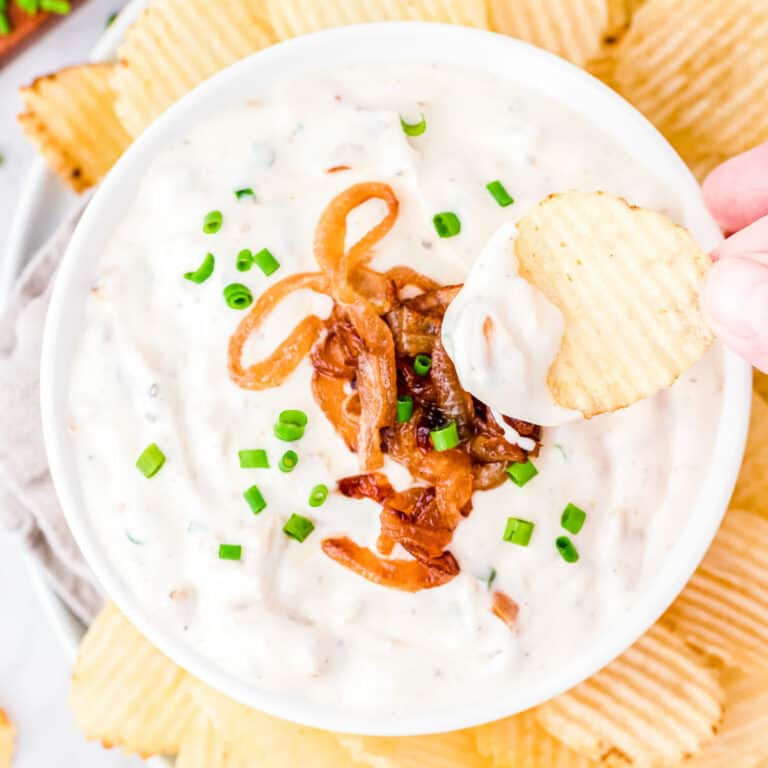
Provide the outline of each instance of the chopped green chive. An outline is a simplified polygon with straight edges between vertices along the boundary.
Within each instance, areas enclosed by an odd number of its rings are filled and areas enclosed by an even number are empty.
[[[506,207],[514,203],[514,199],[508,193],[501,181],[496,180],[487,184],[486,188],[496,201],[501,207]]]
[[[433,218],[433,224],[438,235],[442,238],[447,238],[455,236],[459,234],[461,230],[461,224],[459,218],[453,212],[444,212],[436,214]]]
[[[11,30],[11,26],[10,21],[8,17],[4,11],[0,11],[0,35],[4,36],[10,34]]]
[[[254,263],[253,254],[249,249],[243,249],[237,254],[236,266],[237,270],[242,272],[249,271]]]
[[[307,518],[297,514],[292,514],[286,523],[283,528],[284,533],[302,543],[311,533],[314,529],[314,525],[312,521]]]
[[[39,0],[39,4],[42,11],[60,15],[67,15],[71,10],[70,3],[66,0]]]
[[[278,465],[279,469],[284,472],[292,472],[298,463],[298,456],[296,452],[290,450],[285,452],[281,458]]]
[[[135,537],[127,530],[125,533],[127,539],[133,544],[137,546],[144,546],[145,542]]]
[[[272,254],[268,249],[264,248],[253,256],[253,261],[261,270],[265,276],[269,276],[279,269],[280,263]]]
[[[297,440],[303,437],[304,431],[308,421],[307,415],[303,411],[297,410],[283,410],[278,417],[278,421],[274,427],[274,434],[278,439],[289,442]]]
[[[269,463],[266,451],[263,449],[251,449],[249,450],[242,450],[238,451],[239,461],[241,468],[269,468]]]
[[[413,397],[409,395],[397,397],[397,422],[400,423],[408,422],[412,416],[414,407]]]
[[[266,508],[267,504],[262,495],[259,489],[256,485],[254,485],[244,492],[243,497],[250,507],[253,514],[258,514]]]
[[[219,559],[225,560],[240,561],[242,554],[242,549],[241,545],[227,544],[220,544],[218,553]]]
[[[417,375],[424,376],[430,371],[432,363],[431,357],[424,354],[419,354],[414,358],[413,369]]]
[[[519,462],[511,464],[507,469],[507,473],[510,478],[518,487],[522,487],[527,484],[530,480],[538,474],[538,471],[531,461],[527,460],[526,462]]]
[[[289,409],[281,412],[278,417],[278,421],[281,423],[292,424],[302,427],[306,426],[308,422],[308,418],[305,412],[297,409]]]
[[[312,507],[319,507],[325,502],[328,496],[328,489],[326,485],[322,484],[318,484],[311,490],[309,498],[309,505]]]
[[[586,514],[582,509],[571,503],[568,503],[565,508],[561,516],[561,526],[565,529],[574,534],[578,534],[582,528],[586,518]]]
[[[216,233],[221,229],[223,218],[221,211],[215,210],[206,214],[203,220],[203,231],[207,234],[212,234]]]
[[[502,540],[522,546],[528,546],[535,526],[533,522],[518,518],[510,517],[507,521]]]
[[[246,309],[253,302],[253,295],[248,287],[239,283],[233,283],[226,286],[223,290],[223,295],[228,306],[233,309],[240,310]]]
[[[459,445],[460,441],[458,433],[456,422],[451,422],[443,428],[429,432],[432,444],[436,451],[444,451],[449,450]]]
[[[420,121],[417,123],[407,123],[401,115],[400,120],[402,129],[407,136],[418,136],[424,133],[427,126],[424,114],[422,112]]]
[[[165,462],[166,458],[164,454],[156,444],[152,443],[146,447],[136,461],[137,468],[148,478],[152,477],[161,469]]]
[[[488,575],[485,580],[487,583],[487,587],[490,592],[490,590],[497,577],[497,572],[495,568],[491,567],[489,571]]]
[[[185,279],[195,283],[200,284],[204,282],[210,277],[214,270],[215,264],[215,258],[211,253],[207,253],[201,265],[194,271],[184,273],[184,277]]]
[[[118,12],[114,11],[115,12],[110,13],[106,20],[105,27],[108,28],[112,25],[119,15]]]
[[[39,4],[38,0],[16,0],[16,5],[22,10],[28,14],[33,15],[37,13],[39,9]]]
[[[579,557],[578,551],[576,549],[569,538],[565,536],[561,536],[556,539],[555,544],[557,549],[564,560],[568,563],[574,563],[578,561]]]
[[[253,189],[249,187],[235,190],[234,194],[237,200],[247,197],[253,197],[255,193]]]

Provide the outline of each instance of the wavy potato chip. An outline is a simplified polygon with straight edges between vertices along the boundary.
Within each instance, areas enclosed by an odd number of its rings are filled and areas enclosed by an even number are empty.
[[[232,754],[231,748],[219,735],[208,716],[200,714],[186,735],[177,759],[174,768],[257,768],[257,764]]]
[[[264,0],[270,20],[279,38],[285,39],[334,27],[367,22],[394,21],[425,21],[449,23],[482,28],[487,28],[487,15],[484,0]]]
[[[665,615],[664,622],[694,647],[719,659],[729,665],[746,670],[768,670],[768,552],[764,543],[768,540],[768,521],[752,513],[733,509],[728,512],[712,546],[689,583]]]
[[[0,709],[0,768],[11,768],[14,748],[15,729],[4,710]]]
[[[489,25],[492,30],[520,39],[556,54],[580,66],[598,53],[608,20],[606,0],[488,0]]]
[[[625,200],[603,193],[568,192],[549,196],[519,220],[515,250],[521,275],[539,289],[564,314],[565,328],[560,352],[550,368],[547,383],[558,404],[581,411],[586,417],[622,408],[669,386],[705,353],[714,338],[702,319],[697,290],[710,261],[688,232],[661,214],[631,206]]]
[[[698,752],[712,739],[723,713],[724,695],[717,671],[670,630],[657,623],[627,651],[599,672],[569,691],[536,708],[536,716],[541,725],[575,751],[608,766],[633,766],[637,768],[655,768],[672,764]]]
[[[472,729],[478,752],[490,760],[491,768],[589,768],[595,764],[586,757],[575,752],[550,734],[539,724],[533,711],[529,711]]]
[[[70,694],[70,702],[78,728],[90,739],[101,741],[105,747],[119,747],[126,751],[144,756],[177,753],[199,712],[190,692],[190,678],[147,641],[112,604],[107,604],[83,638],[73,672]]]
[[[213,4],[204,0],[155,0],[127,31],[125,41],[118,51],[120,64],[116,67],[111,81],[116,95],[115,109],[126,130],[134,138],[172,104],[204,80],[233,63],[277,41],[260,0],[221,0]]]
[[[749,431],[744,457],[731,503],[733,507],[747,510],[768,517],[768,403],[758,394],[753,395]]]
[[[116,65],[105,63],[70,67],[53,74],[38,78],[30,85],[19,90],[26,110],[18,118],[23,130],[56,172],[74,191],[81,192],[98,182],[109,170],[132,140],[119,121],[114,108],[115,98],[109,82]]]

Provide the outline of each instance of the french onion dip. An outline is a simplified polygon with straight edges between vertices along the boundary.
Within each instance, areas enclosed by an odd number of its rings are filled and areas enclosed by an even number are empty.
[[[126,587],[164,631],[247,685],[358,713],[413,715],[485,700],[501,687],[529,685],[624,620],[653,582],[693,510],[721,412],[721,354],[715,349],[668,390],[623,411],[587,420],[555,406],[543,382],[562,335],[562,317],[514,273],[514,220],[552,191],[603,189],[687,223],[659,180],[590,123],[537,93],[485,76],[421,63],[379,70],[358,68],[277,81],[253,99],[209,118],[155,158],[99,263],[69,384],[70,428],[90,524]],[[247,320],[280,281],[308,272],[259,322]],[[302,321],[297,344],[268,359]],[[495,349],[483,348],[485,318],[494,323]],[[353,245],[378,225],[355,266]],[[400,400],[370,402],[385,389]]]

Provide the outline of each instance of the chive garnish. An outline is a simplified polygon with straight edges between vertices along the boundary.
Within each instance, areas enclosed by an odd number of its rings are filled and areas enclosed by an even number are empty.
[[[561,518],[561,526],[565,529],[574,534],[578,534],[582,528],[586,518],[586,514],[582,509],[571,503],[568,503],[563,511]]]
[[[247,197],[253,197],[255,193],[253,189],[249,187],[235,190],[234,194],[237,200]]]
[[[296,409],[289,409],[281,412],[278,417],[278,421],[281,423],[294,424],[301,427],[305,427],[308,422],[308,417],[304,411]]]
[[[530,542],[535,525],[533,522],[517,518],[512,517],[508,518],[502,540],[526,547]]]
[[[137,467],[147,479],[152,477],[161,469],[165,462],[166,458],[164,454],[161,450],[155,443],[151,443],[144,450],[138,458],[136,462]]]
[[[269,468],[269,464],[266,450],[262,449],[248,449],[238,451],[239,460],[241,468]]]
[[[444,212],[436,214],[433,218],[433,224],[438,235],[442,238],[447,238],[455,236],[459,234],[461,230],[461,224],[457,215],[452,212]]]
[[[238,310],[242,310],[250,306],[253,300],[253,295],[248,287],[239,283],[233,283],[226,286],[223,290],[224,299],[230,308]]]
[[[568,563],[575,563],[579,558],[578,552],[569,538],[565,536],[561,536],[556,539],[555,544],[557,549],[564,560]]]
[[[67,15],[71,10],[70,3],[66,0],[39,0],[40,9],[45,12],[61,15]]]
[[[420,121],[417,123],[408,123],[400,116],[401,127],[405,134],[409,136],[418,136],[424,133],[427,126],[424,114],[422,112]]]
[[[221,544],[219,547],[218,555],[220,559],[225,560],[239,561],[241,559],[242,551],[241,545],[227,544]]]
[[[254,514],[258,514],[266,508],[267,504],[257,485],[254,485],[244,492],[243,496]]]
[[[302,543],[311,533],[314,529],[314,525],[312,521],[305,517],[294,513],[290,517],[283,528],[284,533]]]
[[[417,375],[424,376],[430,371],[432,363],[431,357],[424,354],[419,354],[414,358],[413,369]]]
[[[495,180],[487,184],[486,188],[496,201],[500,207],[506,207],[514,203],[514,198],[511,197],[500,180]]]
[[[407,395],[405,396],[401,396],[397,398],[397,423],[404,423],[409,421],[413,413],[414,405],[413,396]]]
[[[449,450],[459,445],[460,441],[458,433],[456,422],[452,422],[442,428],[430,432],[430,438],[433,446],[436,451],[444,451]]]
[[[518,487],[522,487],[538,474],[538,471],[531,461],[527,460],[526,462],[519,462],[511,464],[507,469],[507,473],[510,478]]]
[[[36,14],[39,10],[39,4],[38,0],[16,0],[16,5],[27,14],[32,15]]]
[[[272,254],[268,249],[264,248],[253,256],[253,261],[261,270],[265,276],[270,276],[280,267],[280,263]]]
[[[277,422],[274,427],[274,433],[277,438],[284,441],[291,442],[300,439],[303,435],[308,419],[305,413],[299,410],[284,410],[279,414]]]
[[[215,210],[206,214],[203,220],[203,231],[207,234],[212,234],[216,233],[221,229],[223,218],[221,211]]]
[[[243,249],[237,254],[236,266],[237,270],[242,272],[249,271],[254,263],[253,254],[249,249]]]
[[[278,467],[282,471],[287,473],[293,471],[298,462],[298,456],[296,452],[290,450],[285,452],[279,461]]]
[[[323,484],[318,484],[312,488],[309,498],[309,505],[312,507],[319,507],[327,500],[328,494],[328,487]]]
[[[105,27],[108,28],[112,25],[119,15],[117,11],[112,11],[108,16],[105,23]]]
[[[214,270],[215,264],[215,258],[211,253],[207,253],[203,261],[196,270],[184,273],[184,277],[185,279],[195,283],[200,284],[204,282],[210,277]]]
[[[2,36],[9,35],[12,30],[9,18],[4,11],[0,11],[0,35]],[[2,162],[0,159],[0,165]]]

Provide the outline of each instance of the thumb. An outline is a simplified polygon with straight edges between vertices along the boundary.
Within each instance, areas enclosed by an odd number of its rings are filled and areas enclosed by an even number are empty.
[[[724,343],[760,370],[768,373],[768,253],[751,252],[735,255],[717,261],[707,273],[701,293],[701,303],[704,314],[711,328]]]

